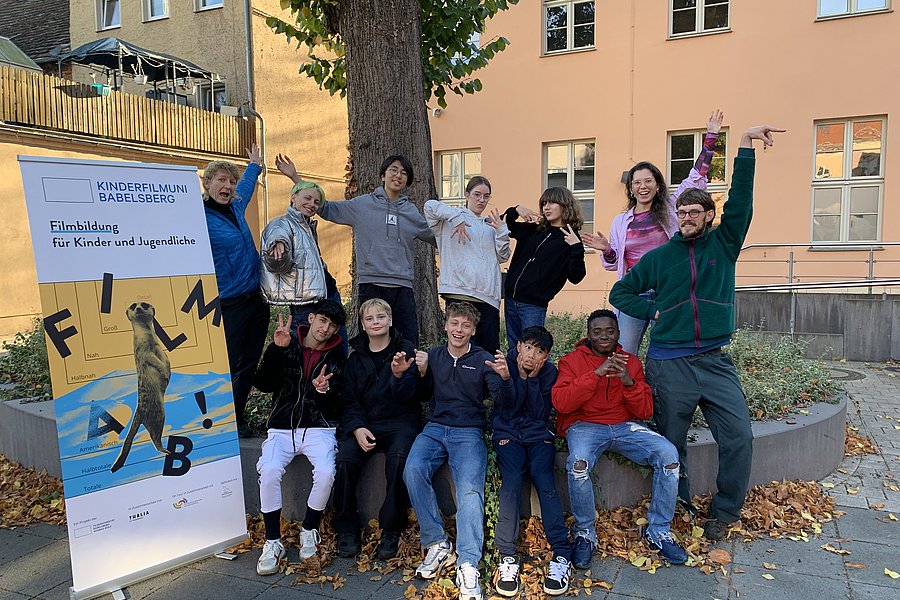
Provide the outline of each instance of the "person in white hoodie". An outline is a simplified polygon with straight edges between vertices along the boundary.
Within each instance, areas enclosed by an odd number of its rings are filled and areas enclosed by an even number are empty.
[[[493,355],[500,349],[499,332],[500,323],[499,310],[501,291],[500,264],[506,262],[511,256],[508,227],[495,208],[489,217],[483,215],[491,199],[491,184],[485,177],[475,176],[470,179],[465,189],[466,207],[452,207],[438,200],[430,200],[425,203],[424,216],[437,241],[440,258],[440,276],[438,290],[447,306],[459,302],[469,302],[479,313],[480,319],[473,338],[474,343]]]

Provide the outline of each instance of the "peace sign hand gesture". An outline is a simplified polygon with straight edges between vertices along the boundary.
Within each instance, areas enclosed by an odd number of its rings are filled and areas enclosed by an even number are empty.
[[[323,364],[318,376],[313,379],[312,384],[315,389],[318,393],[326,393],[330,390],[330,385],[329,381],[334,374],[333,372],[326,375],[327,364]]]
[[[576,233],[571,224],[567,224],[562,230],[564,234],[564,239],[569,246],[581,243],[581,240]]]
[[[292,318],[288,314],[286,324],[283,320],[283,316],[279,313],[277,325],[273,333],[273,341],[275,345],[284,348],[289,346],[290,342],[290,330]]]

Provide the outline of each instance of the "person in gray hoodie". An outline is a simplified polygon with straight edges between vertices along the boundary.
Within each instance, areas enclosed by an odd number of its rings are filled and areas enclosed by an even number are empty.
[[[360,304],[371,298],[381,298],[391,306],[395,327],[407,339],[417,344],[419,339],[417,314],[413,290],[414,240],[418,239],[436,246],[434,234],[413,202],[403,193],[414,180],[413,166],[404,155],[390,155],[383,161],[379,173],[383,185],[371,192],[340,202],[324,201],[318,211],[320,217],[330,222],[352,226],[354,235],[354,249],[357,257],[358,293]],[[288,159],[278,169],[296,182],[301,179]]]
[[[438,290],[447,305],[464,301],[469,302],[479,313],[480,320],[473,339],[475,343],[493,355],[500,349],[499,330],[500,323],[499,310],[501,291],[500,265],[510,258],[509,230],[499,212],[495,208],[488,217],[483,215],[491,198],[491,183],[483,176],[473,176],[465,187],[466,207],[454,207],[435,199],[425,202],[424,215],[437,240],[441,263],[441,273]]]

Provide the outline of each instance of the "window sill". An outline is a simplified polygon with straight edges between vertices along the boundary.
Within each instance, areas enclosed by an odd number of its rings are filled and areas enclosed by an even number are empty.
[[[121,27],[120,23],[119,25],[115,25],[107,27],[98,28],[96,32],[102,32],[109,31],[122,28]]]
[[[673,34],[668,35],[667,40],[671,41],[688,38],[706,37],[707,36],[723,34],[733,32],[729,26],[728,28],[718,29],[708,31]]]
[[[195,8],[194,12],[197,13],[205,12],[224,8],[224,3],[219,5],[206,7],[196,8]]]
[[[869,245],[865,245],[857,243],[837,242],[830,244],[820,242],[816,244],[812,244],[808,247],[808,251],[813,252],[835,252],[858,251],[881,251],[885,248],[879,242],[873,242]]]
[[[834,15],[820,16],[816,17],[815,22],[820,22],[838,20],[842,19],[867,16],[872,15],[877,15],[894,12],[892,8],[886,8],[875,10],[851,13],[843,13]]]
[[[169,19],[171,17],[168,15],[164,15],[160,16],[147,18],[142,21],[144,23],[150,23]]]
[[[561,50],[549,52],[544,51],[541,55],[542,58],[549,57],[564,55],[568,55],[580,53],[596,51],[597,49],[595,45],[590,47],[580,48],[568,50]]]

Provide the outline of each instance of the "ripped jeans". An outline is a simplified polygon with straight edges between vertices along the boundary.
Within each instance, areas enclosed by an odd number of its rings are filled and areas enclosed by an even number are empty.
[[[651,536],[668,531],[674,514],[679,480],[679,458],[675,447],[664,437],[637,423],[627,422],[614,425],[597,424],[579,421],[569,427],[566,432],[569,450],[566,468],[571,510],[575,518],[573,536],[585,536],[596,545],[597,541],[594,527],[595,517],[595,500],[593,484],[590,474],[597,460],[604,451],[610,451],[621,455],[641,465],[651,466],[653,470],[652,483],[652,494],[647,516],[648,522],[647,531]],[[675,465],[673,469],[665,468],[670,465]]]

